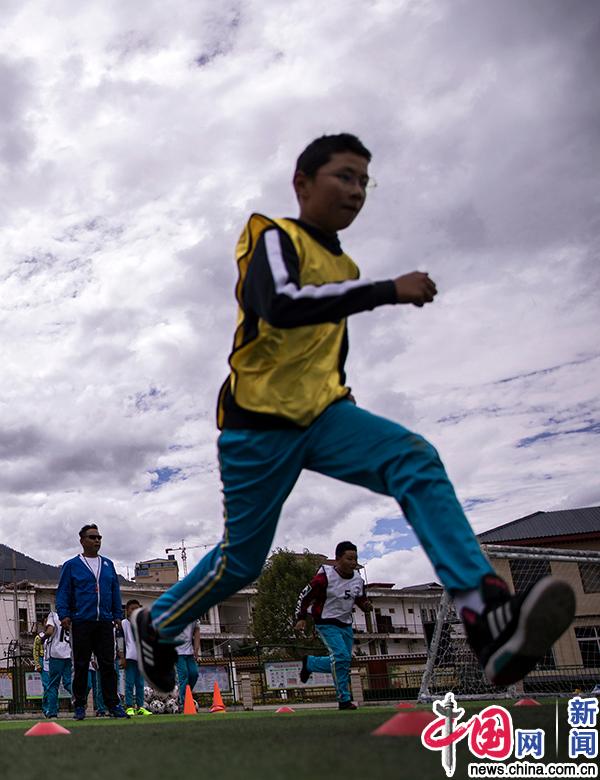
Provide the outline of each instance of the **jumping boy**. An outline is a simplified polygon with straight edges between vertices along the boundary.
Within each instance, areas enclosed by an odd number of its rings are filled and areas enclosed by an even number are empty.
[[[506,583],[496,575],[481,550],[435,449],[426,440],[396,423],[370,413],[355,404],[343,368],[348,347],[346,317],[384,305],[411,304],[419,308],[434,301],[438,289],[426,272],[415,271],[382,281],[361,280],[356,264],[341,248],[337,233],[351,225],[364,205],[368,189],[370,153],[354,135],[342,134],[317,138],[299,155],[293,180],[300,211],[298,219],[273,219],[256,213],[251,216],[237,244],[238,279],[235,292],[238,305],[238,323],[229,360],[231,370],[218,399],[219,456],[225,508],[225,527],[222,541],[183,579],[158,598],[150,610],[138,610],[132,618],[143,674],[155,687],[169,692],[174,684],[175,651],[172,642],[183,628],[207,610],[258,577],[271,546],[282,506],[304,468],[396,498],[444,586],[453,596],[469,641],[492,684],[507,685],[525,676],[569,625],[574,614],[574,593],[568,584],[546,576],[525,593],[512,597]]]
[[[333,675],[339,710],[354,710],[358,708],[351,698],[349,679],[353,644],[352,615],[354,603],[364,611],[370,611],[372,605],[366,596],[364,581],[358,572],[357,548],[351,541],[343,541],[336,546],[334,566],[323,564],[300,595],[295,615],[296,622],[295,629],[300,632],[305,632],[307,613],[311,614],[318,634],[329,652],[328,656],[304,656],[300,676],[301,682],[306,683],[313,672],[329,673]]]

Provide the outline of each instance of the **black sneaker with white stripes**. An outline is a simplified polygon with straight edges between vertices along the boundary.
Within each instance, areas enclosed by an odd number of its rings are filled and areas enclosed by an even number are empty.
[[[170,693],[175,688],[175,665],[177,661],[177,655],[174,644],[160,641],[159,637],[152,625],[149,610],[140,607],[132,613],[130,619],[137,650],[137,660],[140,671],[154,689],[164,693]]]
[[[300,673],[299,677],[302,683],[307,683],[312,673],[308,669],[307,663],[308,661],[308,657],[306,654],[302,659],[302,664]]]
[[[495,575],[487,575],[482,579],[480,588],[486,609],[481,615],[467,607],[462,609],[461,614],[468,641],[478,658],[489,681],[496,686],[507,686],[517,682],[530,672],[569,626],[575,614],[575,596],[570,584],[550,576],[544,577],[524,592],[512,596],[505,581]]]

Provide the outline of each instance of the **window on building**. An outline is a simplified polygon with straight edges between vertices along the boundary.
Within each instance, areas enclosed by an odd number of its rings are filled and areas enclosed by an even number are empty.
[[[380,643],[380,651],[381,655],[388,655],[387,641],[383,640]]]
[[[510,570],[514,585],[515,592],[519,593],[525,590],[543,577],[551,573],[549,560],[540,559],[530,560],[519,559],[509,560]]]
[[[390,608],[389,611],[390,614],[395,614],[395,608]]]
[[[392,620],[391,616],[387,615],[376,615],[377,633],[393,633]]]
[[[46,602],[40,602],[36,604],[35,610],[36,616],[36,622],[40,625],[44,627],[47,616],[52,611],[50,603]]]
[[[413,614],[414,612],[413,608],[408,608],[407,611],[408,614]]]
[[[600,626],[583,626],[574,628],[582,658],[583,666],[588,668],[593,667],[600,667]]]
[[[201,624],[208,625],[210,625],[211,621],[210,620],[210,614],[211,613],[207,612],[200,616],[200,620]]]
[[[200,642],[200,648],[201,656],[206,657],[214,657],[215,653],[214,648],[214,644],[213,640],[209,640],[201,639]]]
[[[600,564],[587,562],[585,563],[578,563],[579,571],[582,583],[582,586],[585,593],[600,593]]]
[[[27,633],[29,629],[28,624],[28,613],[26,608],[18,608],[19,624],[19,633]]]

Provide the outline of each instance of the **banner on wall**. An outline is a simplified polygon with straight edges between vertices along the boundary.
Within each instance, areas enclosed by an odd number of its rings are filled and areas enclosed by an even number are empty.
[[[313,673],[306,684],[300,681],[300,673],[302,665],[300,661],[296,662],[272,662],[265,663],[265,673],[268,689],[283,689],[301,687],[325,687],[334,686],[333,678],[331,674],[325,673]]]
[[[41,699],[43,694],[43,689],[41,675],[39,672],[30,672],[25,674],[26,692],[27,699]],[[64,698],[69,699],[72,697],[60,682],[58,693],[59,698]]]
[[[12,674],[9,672],[0,672],[0,700],[12,700],[13,696],[12,685]]]
[[[212,693],[214,689],[214,681],[218,683],[220,691],[228,693],[231,692],[229,670],[227,666],[219,665],[201,665],[199,668],[199,674],[198,679],[194,688],[194,692],[205,693]]]

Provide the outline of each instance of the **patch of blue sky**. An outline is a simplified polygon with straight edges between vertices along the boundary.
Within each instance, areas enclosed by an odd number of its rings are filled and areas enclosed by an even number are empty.
[[[506,412],[500,405],[494,405],[492,406],[488,406],[480,407],[462,412],[449,415],[439,418],[435,421],[438,423],[445,423],[454,424],[476,415],[488,415],[497,416]]]
[[[549,374],[565,368],[587,363],[597,359],[600,355],[596,354],[588,355],[581,358],[558,365],[519,374],[496,381],[492,384],[503,384],[519,380],[520,379]]]
[[[360,558],[366,560],[380,556],[384,553],[400,550],[411,549],[419,545],[418,539],[402,515],[391,517],[377,518],[371,540],[360,547],[359,554]]]
[[[140,392],[135,394],[135,405],[138,410],[144,412],[155,410],[161,411],[168,408],[168,404],[166,401],[166,393],[158,388],[151,386],[147,392]]]
[[[151,491],[159,489],[163,485],[171,481],[176,478],[178,478],[181,473],[181,469],[178,468],[162,467],[151,472],[152,476],[152,483],[148,490]]]
[[[577,428],[561,431],[544,431],[529,437],[522,438],[517,442],[516,447],[521,448],[531,446],[542,440],[564,436],[568,436],[576,434],[600,434],[600,422],[590,420],[587,424]]]
[[[494,503],[494,498],[477,497],[469,498],[462,502],[462,508],[465,513],[470,511],[477,507],[485,504]]]

